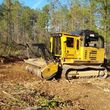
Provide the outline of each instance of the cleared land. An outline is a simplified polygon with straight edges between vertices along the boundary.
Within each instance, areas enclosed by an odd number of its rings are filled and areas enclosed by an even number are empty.
[[[58,80],[47,81],[39,79],[38,77],[25,71],[25,63],[21,61],[19,62],[12,63],[6,64],[0,64],[0,110],[48,110],[52,109],[59,110],[110,110],[110,76],[106,79],[85,79],[77,80],[69,82],[63,78],[57,81]]]

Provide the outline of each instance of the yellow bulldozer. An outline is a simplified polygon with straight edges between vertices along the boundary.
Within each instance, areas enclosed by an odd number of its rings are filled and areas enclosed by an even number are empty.
[[[82,31],[79,31],[68,33],[63,32],[59,33],[55,33],[51,34],[50,39],[50,51],[48,50],[44,44],[32,44],[33,50],[31,48],[30,50],[37,55],[35,56],[37,57],[28,58],[30,59],[24,61],[27,63],[26,69],[29,71],[37,75],[42,78],[46,79],[50,79],[54,77],[59,74],[64,75],[66,79],[71,80],[71,79],[75,79],[83,77],[99,77],[106,78],[107,76],[107,71],[104,62],[105,53],[104,48],[104,39],[102,36],[95,32],[90,30],[80,30]]]

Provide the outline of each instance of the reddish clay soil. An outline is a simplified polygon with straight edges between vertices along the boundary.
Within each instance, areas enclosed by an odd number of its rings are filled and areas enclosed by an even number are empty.
[[[53,110],[51,109],[58,110],[110,110],[110,76],[106,79],[87,79],[73,80],[69,82],[63,78],[59,80],[58,81],[54,79],[50,81],[41,80],[36,76],[27,72],[25,69],[25,63],[23,62],[17,62],[13,63],[5,64],[0,64],[0,110]]]

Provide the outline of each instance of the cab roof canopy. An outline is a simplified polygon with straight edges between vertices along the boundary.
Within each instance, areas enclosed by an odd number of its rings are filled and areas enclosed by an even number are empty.
[[[83,36],[87,35],[85,36],[92,34],[94,34],[96,36],[99,34],[91,30],[77,30],[79,31],[70,32],[70,34],[75,35],[85,35]]]
[[[85,30],[80,30],[72,32],[69,33],[72,35],[80,36],[78,35],[83,36],[89,36],[87,37],[93,36],[97,38],[101,38],[104,42],[104,38],[102,36],[95,32],[91,30],[87,30],[89,29]]]
[[[84,36],[88,37],[86,36],[90,37],[101,38],[104,42],[104,38],[102,36],[95,32],[96,31],[85,29],[87,30],[80,30],[68,33],[62,32],[58,33],[54,33],[50,34],[50,36],[55,37],[61,37],[63,33],[65,35],[73,36],[73,35],[77,37],[77,36],[81,36],[82,37]]]

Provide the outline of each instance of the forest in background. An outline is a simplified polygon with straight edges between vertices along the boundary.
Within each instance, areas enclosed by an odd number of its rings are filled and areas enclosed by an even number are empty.
[[[49,3],[46,5],[41,9],[32,9],[29,7],[25,6],[17,0],[4,0],[2,4],[0,6],[0,55],[8,55],[13,54],[17,55],[22,53],[20,49],[21,49],[21,47],[17,48],[17,44],[21,44],[25,45],[26,43],[41,42],[46,43],[47,47],[49,43],[49,34],[53,32],[69,32],[84,29],[88,29],[93,30],[99,33],[104,37],[106,42],[109,43],[110,39],[109,34],[110,36],[110,0],[64,0],[68,2],[65,4],[62,3],[61,0],[48,0]]]

